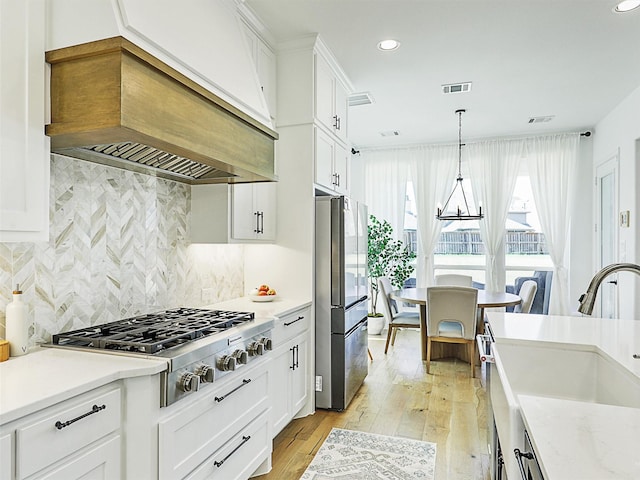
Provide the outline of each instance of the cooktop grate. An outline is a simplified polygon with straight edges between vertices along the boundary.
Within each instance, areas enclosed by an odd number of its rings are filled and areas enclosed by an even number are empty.
[[[254,320],[255,316],[254,312],[240,312],[186,308],[178,308],[167,311],[143,315],[86,328],[53,335],[52,343],[56,345],[123,351],[137,353],[154,354],[212,334],[219,333],[231,328]]]

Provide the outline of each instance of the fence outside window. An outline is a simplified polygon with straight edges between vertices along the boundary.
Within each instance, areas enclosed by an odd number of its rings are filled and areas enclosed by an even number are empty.
[[[434,254],[439,255],[484,255],[485,253],[479,230],[464,231],[443,232],[435,249]],[[509,255],[544,255],[548,254],[544,233],[539,232],[523,231],[507,231],[505,237],[505,252]],[[417,253],[417,230],[404,230],[404,241],[411,251]]]

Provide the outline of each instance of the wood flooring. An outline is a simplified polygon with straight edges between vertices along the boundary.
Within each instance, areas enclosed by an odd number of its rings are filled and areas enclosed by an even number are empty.
[[[369,346],[373,356],[367,379],[347,409],[342,412],[318,410],[312,415],[292,421],[274,440],[273,467],[271,473],[254,478],[262,480],[298,480],[333,427],[434,442],[437,446],[435,479],[440,480],[489,480],[489,459],[487,448],[486,392],[482,384],[484,372],[480,367],[476,367],[476,378],[470,378],[469,364],[456,359],[444,359],[431,361],[431,374],[427,376],[425,363],[421,361],[420,339],[418,330],[406,329],[398,332],[395,346],[389,346],[388,355],[384,355],[384,336],[369,336]]]

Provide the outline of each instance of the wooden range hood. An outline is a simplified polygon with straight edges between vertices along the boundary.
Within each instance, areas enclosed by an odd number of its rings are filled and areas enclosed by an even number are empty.
[[[46,52],[46,61],[51,64],[51,124],[46,126],[46,134],[51,137],[51,150],[60,154],[146,173],[191,184],[275,181],[274,142],[278,137],[276,133],[124,38],[115,37],[107,39]]]

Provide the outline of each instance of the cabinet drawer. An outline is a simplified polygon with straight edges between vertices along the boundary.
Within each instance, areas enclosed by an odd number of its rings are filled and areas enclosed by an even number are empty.
[[[39,419],[16,430],[16,478],[24,478],[65,457],[116,430],[121,426],[121,393],[120,388],[99,394],[90,393],[45,410],[41,415],[36,414]]]
[[[96,446],[66,462],[64,462],[56,468],[49,470],[44,474],[36,476],[38,480],[69,480],[74,479],[111,480],[121,478],[121,439],[119,434],[105,441],[99,442]]]
[[[310,308],[305,308],[296,311],[288,315],[276,319],[275,326],[272,333],[272,337],[274,348],[277,348],[294,337],[308,330],[310,323],[310,318],[311,312]]]
[[[267,410],[225,444],[187,477],[188,480],[212,479],[226,480],[247,479],[257,468],[271,453],[272,445],[268,422],[269,415]]]
[[[265,360],[260,366],[241,375],[236,375],[232,379],[205,396],[183,407],[174,415],[159,423],[159,471],[161,479],[173,479],[182,478],[224,445],[234,435],[269,406],[267,368],[270,362]]]

